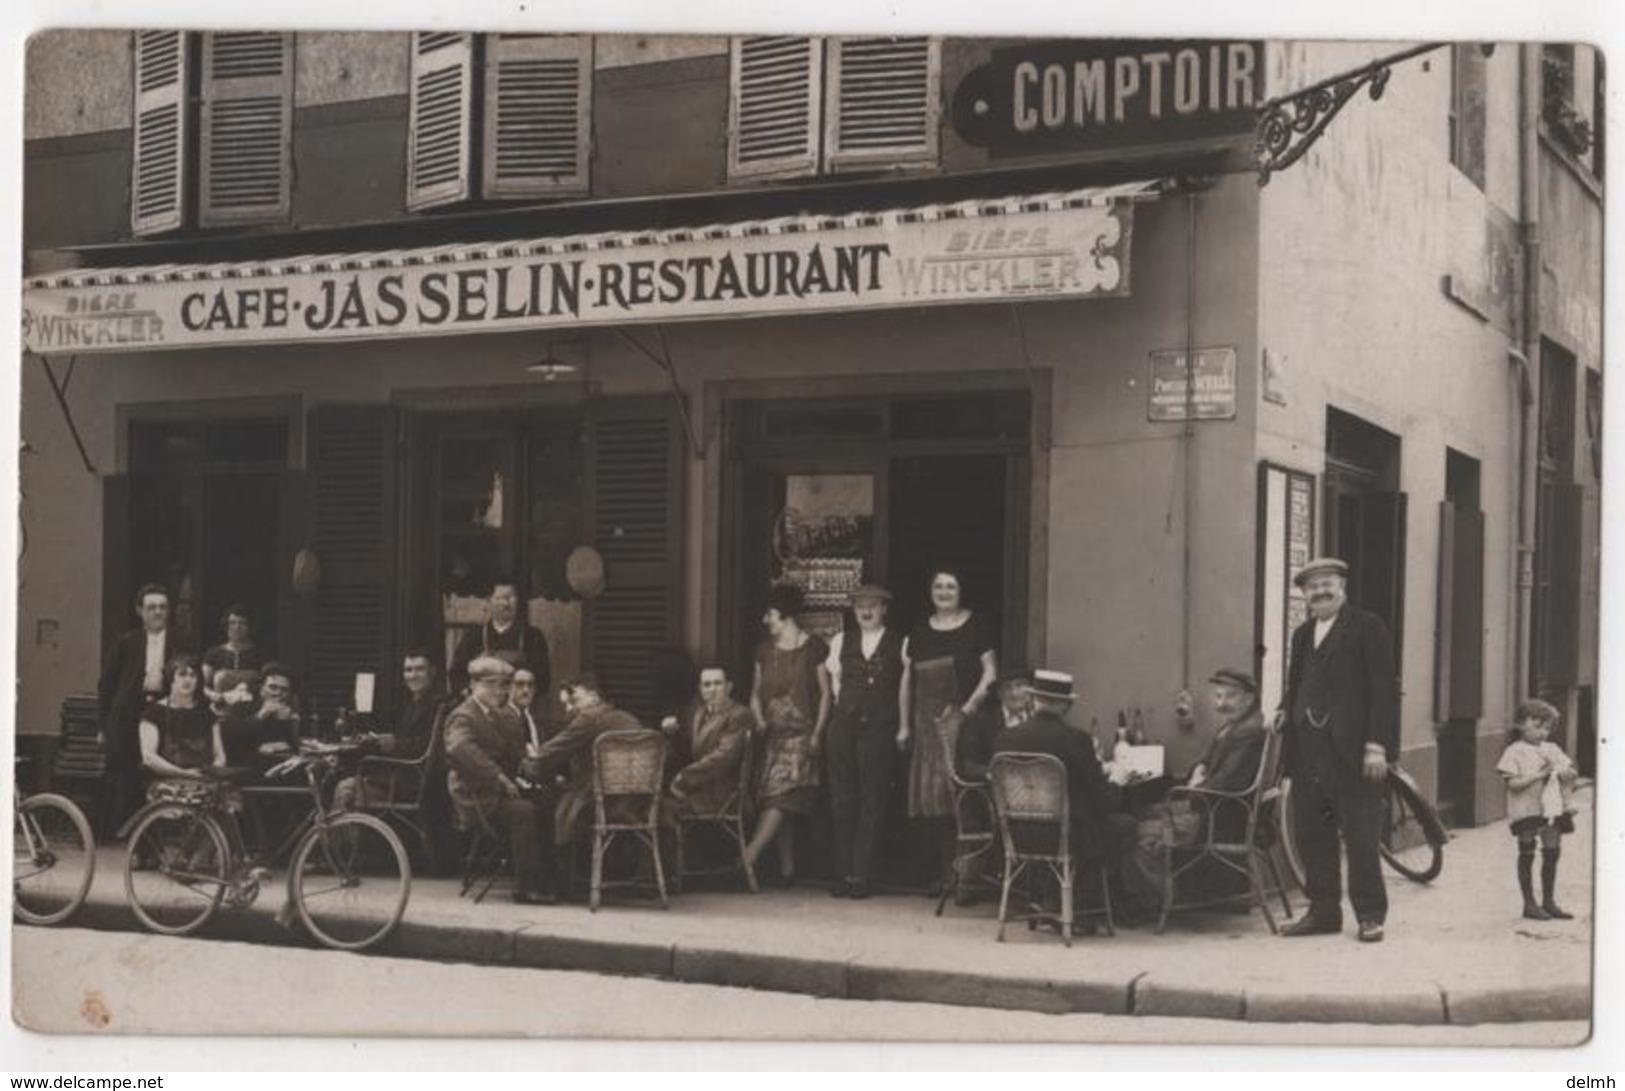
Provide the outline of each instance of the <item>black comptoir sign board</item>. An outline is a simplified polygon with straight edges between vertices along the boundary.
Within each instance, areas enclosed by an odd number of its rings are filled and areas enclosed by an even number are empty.
[[[1025,44],[994,50],[988,63],[968,72],[955,91],[952,106],[952,127],[969,144],[987,148],[992,157],[1052,155],[1105,148],[1174,143],[1245,134],[1252,129],[1263,94],[1264,51],[1262,42],[1113,40],[1093,39]]]

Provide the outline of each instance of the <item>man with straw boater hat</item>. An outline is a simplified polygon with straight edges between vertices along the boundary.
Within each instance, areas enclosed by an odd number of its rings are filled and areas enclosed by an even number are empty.
[[[1339,558],[1311,559],[1293,579],[1304,590],[1311,616],[1292,634],[1286,690],[1280,714],[1284,719],[1283,755],[1286,773],[1292,778],[1292,815],[1298,851],[1305,867],[1309,912],[1282,930],[1284,936],[1296,937],[1342,931],[1339,837],[1348,858],[1348,893],[1362,943],[1382,940],[1388,902],[1378,852],[1387,767],[1398,758],[1398,692],[1392,637],[1379,616],[1347,603],[1347,564]]]

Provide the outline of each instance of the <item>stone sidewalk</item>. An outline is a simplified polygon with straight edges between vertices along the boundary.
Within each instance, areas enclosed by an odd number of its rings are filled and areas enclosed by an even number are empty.
[[[1357,944],[1350,920],[1343,935],[1286,940],[1270,935],[1259,914],[1192,912],[1176,916],[1163,936],[1146,928],[1077,939],[1069,950],[1052,933],[1011,926],[1006,943],[996,943],[996,905],[983,903],[933,916],[934,902],[920,897],[881,896],[860,902],[833,899],[814,886],[759,894],[691,893],[674,898],[667,912],[652,901],[611,902],[595,915],[579,904],[529,908],[509,902],[501,882],[481,906],[459,898],[455,880],[416,879],[404,922],[380,951],[400,957],[623,974],[850,999],[924,1002],[1036,1011],[1191,1017],[1267,1022],[1337,1022],[1427,1025],[1522,1021],[1583,1021],[1591,1019],[1592,838],[1588,792],[1576,834],[1565,838],[1558,899],[1577,916],[1569,922],[1525,922],[1515,880],[1515,847],[1503,823],[1459,832],[1446,847],[1443,874],[1424,886],[1386,872],[1391,902],[1387,941],[1377,945]],[[102,852],[91,903],[75,924],[104,929],[139,929],[124,902],[121,853],[110,848]],[[301,932],[285,932],[273,923],[279,889],[272,889],[249,911],[222,911],[202,936],[307,945]]]

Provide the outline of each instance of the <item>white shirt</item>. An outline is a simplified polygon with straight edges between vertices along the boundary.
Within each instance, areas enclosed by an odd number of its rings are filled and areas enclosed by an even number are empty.
[[[838,698],[840,689],[841,667],[840,663],[845,633],[844,629],[832,637],[829,643],[829,654],[825,664],[831,679],[831,698]],[[860,628],[860,649],[865,659],[872,658],[885,632],[884,627],[871,631]]]
[[[146,692],[158,693],[163,691],[163,670],[165,663],[165,649],[167,630],[156,633],[148,631],[147,636],[143,686]]]
[[[1316,648],[1320,647],[1331,628],[1336,622],[1338,615],[1323,619],[1316,619],[1313,635],[1313,643]]]

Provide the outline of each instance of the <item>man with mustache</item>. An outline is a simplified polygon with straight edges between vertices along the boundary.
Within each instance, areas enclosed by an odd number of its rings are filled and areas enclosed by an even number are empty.
[[[1318,558],[1305,565],[1293,579],[1305,591],[1311,616],[1292,635],[1286,692],[1281,714],[1285,717],[1284,764],[1293,784],[1291,799],[1296,842],[1305,868],[1309,912],[1281,932],[1290,937],[1341,932],[1340,836],[1348,858],[1349,897],[1362,943],[1382,940],[1388,902],[1378,853],[1384,793],[1389,764],[1398,759],[1398,691],[1392,638],[1381,618],[1346,603],[1347,563],[1337,558]]]

